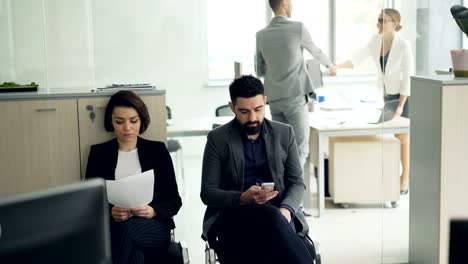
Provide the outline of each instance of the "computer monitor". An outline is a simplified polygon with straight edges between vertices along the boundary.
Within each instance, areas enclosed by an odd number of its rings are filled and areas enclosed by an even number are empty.
[[[104,179],[94,179],[89,181],[81,182],[68,185],[0,199],[0,263],[85,263],[89,264],[100,263],[111,263],[110,235],[109,226],[109,214]]]
[[[318,88],[323,87],[323,83],[322,74],[320,66],[320,64],[316,59],[306,60],[306,64],[308,71],[310,77],[313,85],[314,90]]]
[[[466,252],[468,248],[468,219],[458,219],[456,220],[451,220],[450,227],[449,262],[449,264],[464,264],[468,263],[468,256]]]

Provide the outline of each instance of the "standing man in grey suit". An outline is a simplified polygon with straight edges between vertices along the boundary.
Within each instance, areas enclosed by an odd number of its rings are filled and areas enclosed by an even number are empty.
[[[301,166],[304,166],[309,152],[309,124],[307,103],[309,94],[313,92],[313,84],[308,74],[303,55],[304,48],[316,59],[328,68],[332,76],[336,75],[335,65],[330,60],[313,42],[309,33],[302,23],[288,20],[291,16],[292,6],[291,0],[269,0],[270,6],[274,12],[275,16],[267,26],[256,34],[256,54],[255,65],[257,76],[264,77],[265,89],[273,120],[289,124],[293,127],[295,132]]]
[[[242,76],[232,82],[229,88],[231,101],[229,105],[235,116],[232,121],[211,131],[208,135],[203,158],[202,172],[201,199],[207,206],[203,223],[203,233],[217,253],[222,263],[295,263],[300,264],[313,263],[313,255],[303,241],[308,232],[308,226],[302,213],[299,209],[305,189],[293,129],[289,125],[264,119],[266,99],[262,82],[253,76]],[[274,183],[274,188],[269,189],[262,187],[262,183]]]

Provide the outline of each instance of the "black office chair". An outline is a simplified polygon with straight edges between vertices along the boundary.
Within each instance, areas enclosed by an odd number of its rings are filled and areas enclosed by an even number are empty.
[[[452,219],[450,222],[449,248],[449,264],[460,264],[464,263],[464,264],[468,263],[468,257],[466,253],[466,249],[468,248],[468,219]]]
[[[206,238],[203,234],[202,238],[205,242],[205,264],[220,264],[218,257],[217,259],[216,250],[216,240]],[[305,237],[300,237],[309,252],[312,256],[314,260],[313,264],[321,264],[321,259],[320,246],[318,242],[317,241],[313,241],[311,237],[308,235]],[[211,247],[210,245],[211,242]]]
[[[164,260],[163,263],[174,264],[185,264],[190,263],[190,260],[187,245],[186,247],[185,241],[181,241],[177,242],[175,240],[175,235],[174,230],[175,229],[171,230],[171,241],[169,246],[167,255],[166,255]]]
[[[179,191],[182,197],[184,197],[185,193],[185,178],[184,174],[183,155],[182,145],[180,140],[168,138],[167,143],[167,147],[169,152],[171,153],[175,153],[175,159],[176,157],[175,164],[177,169],[176,172],[176,176],[179,187]],[[172,118],[172,112],[170,107],[166,105],[166,114],[167,120],[173,119]]]
[[[235,116],[235,115],[230,108],[229,105],[222,105],[218,107],[217,107],[215,111],[215,114],[217,117],[222,116]]]
[[[190,263],[189,255],[188,253],[188,249],[184,241],[176,242],[174,232],[174,228],[171,232],[171,240],[168,248],[167,253],[163,254],[156,252],[145,252],[145,264],[165,263],[166,264],[185,264]]]

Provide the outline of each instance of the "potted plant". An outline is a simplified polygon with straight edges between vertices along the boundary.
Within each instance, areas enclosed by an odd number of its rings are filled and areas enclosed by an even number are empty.
[[[462,49],[451,49],[451,55],[454,75],[457,77],[468,77],[468,50]],[[468,36],[468,8],[461,5],[453,5],[450,10],[454,19],[461,30]]]

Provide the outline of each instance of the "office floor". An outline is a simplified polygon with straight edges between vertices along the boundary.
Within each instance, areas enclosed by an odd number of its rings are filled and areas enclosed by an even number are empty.
[[[369,205],[365,206],[351,205],[346,209],[334,205],[331,200],[326,201],[325,215],[321,218],[307,217],[308,222],[311,229],[311,234],[319,241],[320,245],[323,263],[328,264],[357,263],[365,264],[388,263],[408,263],[408,257],[409,195],[403,195],[397,208],[390,208],[380,205]],[[189,249],[191,263],[204,263],[204,243],[200,237],[203,217],[205,207],[202,203],[199,196],[201,177],[201,165],[205,141],[203,137],[188,137],[182,139],[184,152],[185,182],[185,194],[183,198],[183,206],[175,219],[176,223],[176,239],[185,241]]]

